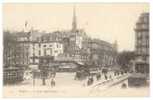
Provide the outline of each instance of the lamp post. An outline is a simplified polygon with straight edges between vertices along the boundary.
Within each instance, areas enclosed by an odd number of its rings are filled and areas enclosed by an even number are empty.
[[[36,74],[36,70],[33,69],[32,71],[33,77],[33,86],[35,86],[35,82]]]
[[[42,70],[42,85],[46,85],[46,81],[47,73],[45,70]]]

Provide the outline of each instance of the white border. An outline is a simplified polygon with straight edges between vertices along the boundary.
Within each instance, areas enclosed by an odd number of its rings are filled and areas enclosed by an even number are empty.
[[[3,0],[3,3],[46,3],[44,2],[51,3],[88,3],[86,2],[90,3],[94,3],[97,2],[105,3],[120,2],[124,2],[122,3],[126,2],[124,3],[129,2],[148,2],[151,0]]]

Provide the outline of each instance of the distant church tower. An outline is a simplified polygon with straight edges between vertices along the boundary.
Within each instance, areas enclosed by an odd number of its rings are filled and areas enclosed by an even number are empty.
[[[72,32],[76,32],[77,28],[77,23],[76,19],[77,21],[76,16],[75,5],[73,8],[73,13],[72,26]]]

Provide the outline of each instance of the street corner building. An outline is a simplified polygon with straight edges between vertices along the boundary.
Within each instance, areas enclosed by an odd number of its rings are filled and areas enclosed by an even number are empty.
[[[112,30],[117,30],[113,27],[113,22],[111,25],[108,19],[114,16],[114,21],[117,16],[113,15],[116,10],[111,9],[109,13],[111,6],[106,7],[105,5],[111,5],[109,4],[46,4],[5,4],[4,9],[5,17],[4,24],[7,28],[3,30],[3,81],[4,97],[66,97],[73,96],[77,97],[84,96],[121,96],[149,96],[148,89],[150,80],[149,75],[149,12],[142,12],[143,8],[148,7],[145,3],[140,5],[134,4],[139,8],[132,8],[131,15],[129,11],[128,17],[123,16],[124,20],[133,14],[132,18],[134,19],[132,23],[137,23],[134,29],[135,35],[135,49],[133,50],[134,54],[134,59],[129,58],[128,60],[122,63],[129,63],[124,66],[119,64],[119,56],[122,51],[120,51],[120,44],[118,39],[114,38]],[[91,27],[86,29],[81,26],[79,18],[87,19],[83,17],[85,12],[89,14],[90,9],[94,11],[90,15],[95,14],[95,16],[101,16],[96,19],[96,23],[88,14],[89,19],[91,20],[91,24],[97,23]],[[93,27],[100,34],[92,33],[84,30],[89,30]],[[136,88],[137,86],[141,91],[135,94],[129,94],[129,90],[134,93]],[[11,25],[11,23],[19,16],[20,21]],[[108,33],[112,31],[112,34],[108,35],[103,32],[106,32],[105,28],[108,29]],[[111,4],[115,7],[122,7],[121,4]],[[109,28],[105,23],[101,23],[101,19],[105,19],[102,21],[108,22]],[[116,37],[123,35],[119,33],[118,34],[114,33]],[[16,11],[10,11],[10,9],[16,9],[22,7]],[[71,28],[62,28],[69,25],[66,24],[70,24]],[[105,15],[101,10],[109,12]],[[72,90],[80,91],[80,93],[72,92]],[[121,26],[125,28],[127,23]],[[134,5],[126,4],[130,7]],[[136,9],[142,11],[138,13]],[[95,38],[97,34],[100,38]],[[54,29],[55,25],[59,28]],[[123,38],[121,43],[125,42]],[[84,11],[82,14],[78,12]],[[10,28],[15,27],[15,30]],[[109,38],[109,41],[105,38]],[[24,14],[20,13],[24,12]]]
[[[130,78],[129,76],[129,85],[133,86],[136,85],[142,85],[149,84],[148,81],[150,78],[149,73],[150,75],[150,67],[149,60],[150,56],[149,47],[150,46],[149,43],[149,13],[147,12],[143,13],[141,13],[136,23],[136,26],[134,30],[135,30],[135,60],[132,62],[134,67],[133,68],[134,73],[133,74]]]

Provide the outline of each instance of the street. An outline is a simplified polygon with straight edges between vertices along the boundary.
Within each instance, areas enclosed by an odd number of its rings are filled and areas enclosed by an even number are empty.
[[[140,91],[144,90],[142,91],[144,92],[137,92],[137,94],[129,94],[129,92],[133,92],[134,93],[133,91],[138,90],[135,88],[130,88],[122,89],[121,87],[122,83],[126,83],[127,85],[127,80],[128,74],[121,75],[117,76],[115,76],[111,79],[106,80],[105,81],[104,76],[98,82],[95,77],[94,80],[95,80],[94,82],[91,86],[87,86],[85,85],[87,81],[88,80],[77,81],[79,80],[74,80],[75,73],[57,73],[56,76],[55,80],[56,84],[55,87],[51,87],[50,81],[52,80],[48,79],[46,80],[46,84],[44,87],[42,84],[42,80],[40,79],[36,79],[35,81],[35,85],[33,86],[30,85],[33,84],[33,80],[27,80],[22,83],[23,84],[17,85],[13,85],[9,86],[9,85],[4,86],[3,91],[4,89],[4,98],[6,93],[9,97],[13,96],[22,97],[26,96],[24,97],[40,97],[54,96],[52,97],[63,96],[65,97],[70,96],[77,96],[75,97],[84,96],[129,96],[127,95],[134,96],[138,96],[143,94],[143,96],[147,96],[149,89],[148,87],[144,88],[140,88]],[[111,74],[113,73],[109,73],[109,75]],[[123,80],[125,81],[122,81]],[[116,83],[118,84],[115,84]]]

